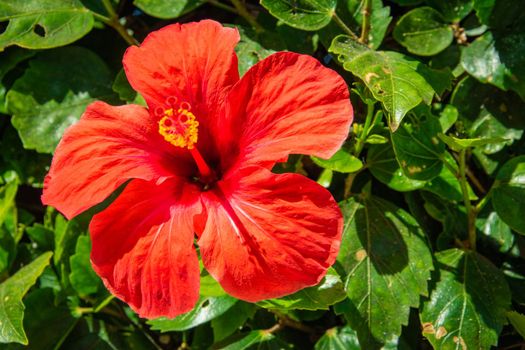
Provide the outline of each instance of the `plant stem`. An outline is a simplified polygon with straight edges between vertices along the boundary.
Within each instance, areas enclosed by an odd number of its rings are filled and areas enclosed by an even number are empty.
[[[468,224],[468,236],[470,248],[475,251],[476,249],[476,233],[475,222],[477,214],[476,207],[473,207],[470,201],[467,184],[466,169],[466,150],[461,150],[459,157],[459,173],[460,177],[459,179],[464,201],[465,207],[467,212]]]
[[[361,132],[356,141],[356,143],[354,155],[355,157],[359,157],[360,153],[361,153],[365,143],[366,138],[367,138],[370,131],[370,128],[374,114],[374,102],[368,102],[367,105],[367,113],[365,121],[362,132]]]
[[[135,38],[128,33],[126,28],[119,22],[119,19],[117,14],[113,8],[109,0],[102,0],[104,6],[110,17],[109,18],[92,11],[91,12],[93,16],[102,22],[111,27],[118,32],[123,39],[130,45],[138,45],[139,43]]]
[[[110,295],[105,299],[97,306],[93,309],[93,312],[96,313],[103,309],[106,306],[114,299],[114,296],[112,295]]]
[[[61,348],[62,345],[67,338],[76,326],[80,319],[81,318],[76,318],[71,324],[70,326],[55,345],[56,346],[52,349],[55,350],[57,350]]]
[[[240,0],[230,0],[231,2],[234,6],[238,14],[246,20],[256,31],[256,32],[260,32],[264,31],[264,28],[259,24],[255,18],[247,9],[244,3]]]
[[[285,327],[279,322],[273,326],[265,330],[264,331],[264,332],[269,333],[274,333],[279,331],[283,329]]]
[[[332,15],[332,18],[337,25],[346,33],[352,38],[355,40],[359,40],[358,36],[345,24],[337,14],[335,11],[334,11]]]
[[[319,333],[317,329],[314,328],[294,320],[283,314],[277,311],[270,311],[278,317],[278,323],[267,330],[272,332],[271,333],[275,332],[285,327],[293,328],[299,330],[303,332],[312,334]]]
[[[370,29],[370,18],[372,11],[372,1],[370,0],[363,0],[362,18],[362,22],[361,35],[359,39],[360,43],[368,44],[368,41]]]
[[[475,208],[477,214],[478,213],[482,211],[482,210],[489,201],[492,194],[492,191],[496,184],[497,183],[494,183],[488,192],[477,204]]]
[[[139,45],[139,42],[132,36],[127,32],[127,29],[117,20],[114,21],[112,25],[110,24],[121,36],[130,46],[133,45]]]
[[[206,2],[214,6],[222,9],[235,14],[239,14],[236,8],[229,6],[220,2],[216,0],[206,0]]]
[[[118,18],[118,16],[113,7],[110,0],[102,0],[103,5],[107,12],[110,18]]]

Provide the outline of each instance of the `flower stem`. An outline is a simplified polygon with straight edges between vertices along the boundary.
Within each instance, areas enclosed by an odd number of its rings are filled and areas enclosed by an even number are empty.
[[[370,18],[372,11],[372,1],[370,0],[363,0],[362,18],[362,22],[361,35],[359,39],[360,43],[368,44],[368,41],[370,29]]]
[[[337,14],[335,11],[334,11],[332,15],[332,18],[337,25],[347,34],[352,38],[355,40],[359,40],[358,36],[345,24]]]
[[[238,14],[246,20],[256,31],[256,32],[260,32],[264,31],[264,29],[257,21],[253,15],[249,12],[244,3],[240,0],[230,0],[231,2],[234,6]]]
[[[467,212],[468,226],[468,236],[470,248],[475,251],[476,249],[476,233],[475,222],[477,214],[476,207],[472,206],[469,196],[467,184],[466,169],[466,149],[460,151],[459,158],[459,179],[464,201],[465,207]]]

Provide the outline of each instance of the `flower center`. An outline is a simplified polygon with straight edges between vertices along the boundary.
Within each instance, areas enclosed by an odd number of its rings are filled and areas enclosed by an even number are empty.
[[[198,126],[199,124],[194,114],[190,111],[191,107],[189,103],[185,102],[181,102],[177,107],[176,103],[176,99],[169,97],[167,103],[169,108],[165,109],[159,106],[155,112],[161,118],[159,121],[159,132],[167,142],[177,147],[186,148],[191,150],[198,139]]]
[[[178,104],[176,97],[169,97],[166,101],[166,108],[161,107],[157,107],[155,111],[156,116],[160,118],[158,132],[166,141],[174,146],[188,149],[198,168],[200,175],[197,180],[204,185],[204,190],[217,180],[216,174],[207,164],[195,145],[198,139],[198,129],[199,123],[196,119],[195,115],[191,112],[191,105],[184,101]]]

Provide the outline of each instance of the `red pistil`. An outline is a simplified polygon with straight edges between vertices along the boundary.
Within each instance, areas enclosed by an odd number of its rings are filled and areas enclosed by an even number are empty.
[[[199,170],[199,172],[201,176],[199,179],[202,183],[208,184],[216,180],[216,177],[214,172],[208,165],[198,150],[194,145],[193,147],[189,149],[190,152]]]

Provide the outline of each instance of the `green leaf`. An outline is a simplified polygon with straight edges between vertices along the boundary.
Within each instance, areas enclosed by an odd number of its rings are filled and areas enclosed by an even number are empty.
[[[500,252],[505,253],[511,249],[515,241],[515,237],[509,226],[503,222],[499,215],[490,208],[490,206],[486,206],[481,214],[480,213],[476,219],[476,228],[485,235],[482,237],[492,246],[496,247]]]
[[[430,180],[437,176],[441,173],[443,165],[442,158],[445,151],[445,144],[439,139],[438,134],[441,133],[441,126],[438,119],[430,114],[426,116],[422,116],[418,119],[413,118],[411,122],[405,121],[401,126],[398,131],[391,135],[394,150],[398,161],[403,171],[407,177],[418,180]]]
[[[439,117],[439,121],[441,125],[441,128],[444,133],[446,132],[454,125],[458,118],[458,112],[457,108],[452,105],[449,104],[445,106],[445,107],[441,112]]]
[[[407,112],[423,102],[429,104],[432,100],[434,93],[432,86],[418,72],[423,64],[397,52],[385,51],[373,51],[345,35],[339,35],[333,39],[329,51],[337,55],[344,68],[363,80],[376,99],[381,101],[388,114],[389,125],[392,131],[396,130]]]
[[[121,69],[116,76],[114,81],[112,85],[112,90],[117,93],[120,99],[124,101],[129,102],[133,101],[137,97],[137,93],[131,86],[128,81],[123,69]]]
[[[23,328],[24,308],[22,299],[29,289],[32,286],[48,264],[52,255],[51,251],[43,254],[29,264],[23,267],[12,276],[0,284],[0,343],[17,342],[26,345],[28,341]]]
[[[332,157],[328,159],[324,159],[313,156],[310,157],[316,164],[323,168],[343,173],[352,173],[360,170],[363,166],[362,162],[357,158],[351,154],[345,149],[341,148]]]
[[[471,148],[484,146],[489,144],[502,143],[508,140],[502,137],[484,138],[471,138],[469,139],[459,138],[442,134],[438,134],[438,137],[444,142],[453,150],[457,152]]]
[[[513,301],[520,305],[525,306],[525,265],[523,261],[514,261],[511,263],[505,263],[502,267],[503,272],[511,290],[512,297]]]
[[[289,346],[271,333],[264,330],[254,330],[242,338],[224,347],[221,347],[222,350],[236,350],[255,349],[260,350],[264,349],[275,350],[280,350],[284,349],[289,348]]]
[[[134,0],[134,5],[136,6],[149,15],[159,18],[166,19],[170,19],[177,18],[193,10],[202,5],[206,1],[198,0]]]
[[[499,171],[496,177],[496,183],[494,186],[492,196],[492,202],[495,210],[504,222],[512,228],[522,234],[525,234],[525,154],[514,158],[507,162],[503,166]]]
[[[47,154],[40,154],[34,151],[28,151],[23,148],[22,143],[15,128],[11,125],[3,132],[0,144],[0,149],[2,149],[0,163],[4,163],[7,168],[15,170],[19,178],[21,183],[25,185],[29,185],[36,188],[42,188],[45,175],[51,162],[51,156]]]
[[[5,97],[6,92],[6,87],[1,83],[6,74],[13,70],[19,63],[33,56],[35,53],[34,51],[26,50],[20,48],[16,48],[11,48],[2,53],[1,52],[0,69],[0,113],[6,114],[7,112]]]
[[[85,235],[81,235],[77,240],[75,254],[70,257],[70,263],[71,271],[69,278],[71,285],[80,296],[87,296],[98,292],[104,290],[104,287],[100,279],[93,269],[90,262],[91,242],[89,236]]]
[[[70,221],[66,220],[62,215],[58,214],[55,219],[54,234],[55,241],[54,243],[55,249],[53,258],[54,264],[58,266],[61,263],[68,263],[70,255],[74,254],[76,241],[78,236],[82,231],[74,219]]]
[[[432,56],[444,50],[452,43],[454,36],[451,26],[447,23],[439,12],[430,7],[420,7],[410,11],[400,18],[395,27],[393,33],[394,38],[410,52],[422,56]]]
[[[459,82],[456,87],[452,96],[451,102],[457,109],[459,113],[459,119],[457,125],[458,129],[463,131],[469,138],[496,138],[500,137],[505,139],[505,141],[487,144],[479,148],[484,154],[493,154],[502,150],[505,146],[510,145],[522,137],[525,126],[525,121],[520,116],[525,107],[525,102],[520,99],[515,93],[509,92],[505,93],[489,85],[485,85],[478,82],[474,78],[467,77]]]
[[[7,95],[7,102],[8,108],[13,115],[12,123],[17,128],[25,148],[34,149],[42,153],[52,153],[66,128],[78,120],[88,104],[98,99],[107,100],[113,98],[111,73],[104,62],[92,52],[84,48],[78,47],[68,47],[39,53],[37,57],[30,61],[30,65],[22,77],[17,80]],[[53,82],[53,88],[49,88],[49,82]]]
[[[196,307],[191,311],[172,319],[168,319],[164,317],[148,321],[153,330],[158,330],[162,332],[175,331],[181,331],[193,328],[197,326],[212,320],[217,317],[223,314],[234,305],[237,301],[236,299],[230,296],[222,296],[220,297],[201,297],[197,303]]]
[[[460,22],[464,18],[473,10],[473,6],[474,0],[449,0],[445,1],[441,0],[425,0],[428,4],[440,12],[446,20],[450,23],[456,22]]]
[[[348,326],[344,326],[344,327],[328,329],[323,336],[319,339],[315,345],[315,350],[360,350],[361,348],[357,337],[357,333]]]
[[[46,251],[53,250],[54,248],[54,231],[48,228],[41,224],[37,223],[32,226],[26,228],[26,232],[30,238],[33,243],[36,244],[38,249]]]
[[[329,24],[335,11],[337,0],[261,0],[261,5],[267,9],[271,14],[288,25],[294,28],[311,31],[318,30]]]
[[[442,231],[438,236],[436,242],[436,248],[439,250],[447,249],[453,246],[456,240],[467,240],[467,231],[465,228],[467,224],[467,218],[466,209],[462,206],[450,201],[443,197],[428,191],[425,191],[420,193],[424,201],[423,207],[430,216],[436,220],[442,223]]]
[[[443,156],[443,161],[448,163],[450,167],[444,166],[438,176],[427,182],[423,189],[431,192],[446,200],[459,202],[463,200],[462,190],[457,175],[459,173],[457,164],[451,153],[445,152]],[[467,184],[467,188],[470,200],[477,200],[478,198],[473,191],[469,184]],[[454,172],[449,169],[449,167],[453,168]]]
[[[217,297],[224,296],[227,294],[223,289],[221,286],[211,275],[207,274],[208,275],[201,276],[200,283],[200,295],[206,297]]]
[[[426,182],[409,178],[404,173],[396,159],[394,151],[390,144],[386,144],[382,145],[373,145],[369,147],[368,151],[366,164],[374,177],[389,187],[400,192],[412,191],[424,187]]]
[[[402,6],[409,6],[416,5],[422,2],[424,0],[390,0],[393,2],[398,4]]]
[[[348,274],[344,285],[349,298],[349,309],[345,314],[350,326],[357,331],[360,344],[364,349],[377,349],[383,344],[389,343],[400,335],[402,326],[408,323],[410,307],[418,307],[420,295],[427,295],[427,284],[432,268],[432,257],[424,235],[415,219],[403,210],[379,197],[361,198],[361,204],[352,198],[340,204],[345,220],[342,244],[338,260]]]
[[[242,76],[248,69],[261,60],[276,52],[276,51],[266,48],[260,43],[256,32],[248,28],[237,26],[241,38],[235,49],[238,59],[239,74]]]
[[[481,23],[493,28],[500,29],[509,29],[513,30],[523,21],[523,11],[516,11],[516,9],[522,9],[525,5],[525,1],[521,0],[506,1],[504,0],[474,0],[474,8]]]
[[[429,301],[424,302],[420,315],[424,335],[435,348],[444,349],[489,349],[492,345],[496,345],[499,334],[505,321],[505,314],[510,306],[510,291],[503,275],[491,262],[475,252],[456,249],[452,249],[435,254],[439,266],[439,279]]]
[[[525,315],[519,313],[515,311],[511,311],[507,313],[507,317],[510,322],[518,333],[525,339]]]
[[[8,271],[17,251],[16,243],[12,234],[5,228],[0,226],[0,276],[5,275]]]
[[[55,349],[70,329],[75,326],[75,319],[71,316],[69,308],[63,303],[55,305],[55,296],[51,288],[39,288],[30,292],[24,300],[25,307],[24,328],[27,334],[29,346],[25,347],[17,344],[9,344],[7,350],[23,349],[38,350],[42,350]]]
[[[76,0],[26,0],[21,7],[20,0],[1,0],[0,5],[0,22],[9,21],[6,31],[0,34],[0,51],[11,44],[31,49],[43,49],[66,45],[80,39],[92,29],[94,23],[94,19],[90,11],[84,7],[80,1]]]
[[[326,188],[328,188],[330,185],[332,181],[333,177],[333,171],[328,169],[324,169],[319,176],[317,183]]]
[[[247,302],[239,301],[236,304],[223,314],[210,322],[213,329],[214,339],[215,342],[220,341],[232,334],[237,330],[241,328],[248,319],[253,317],[256,311],[255,305]]]
[[[4,223],[11,211],[16,210],[16,206],[15,199],[18,189],[19,184],[17,177],[12,177],[14,178],[6,179],[5,183],[0,188],[0,226],[4,224]]]
[[[489,83],[503,90],[512,90],[518,93],[525,100],[525,33],[520,31],[504,34],[488,32],[478,38],[467,47],[462,50],[461,59],[462,65],[467,72],[483,83]]]
[[[346,295],[342,281],[336,271],[330,268],[325,276],[318,285],[301,290],[291,295],[275,299],[271,299],[258,302],[257,305],[265,308],[285,310],[293,310],[297,309],[310,310],[327,310],[332,305],[344,299]]]

